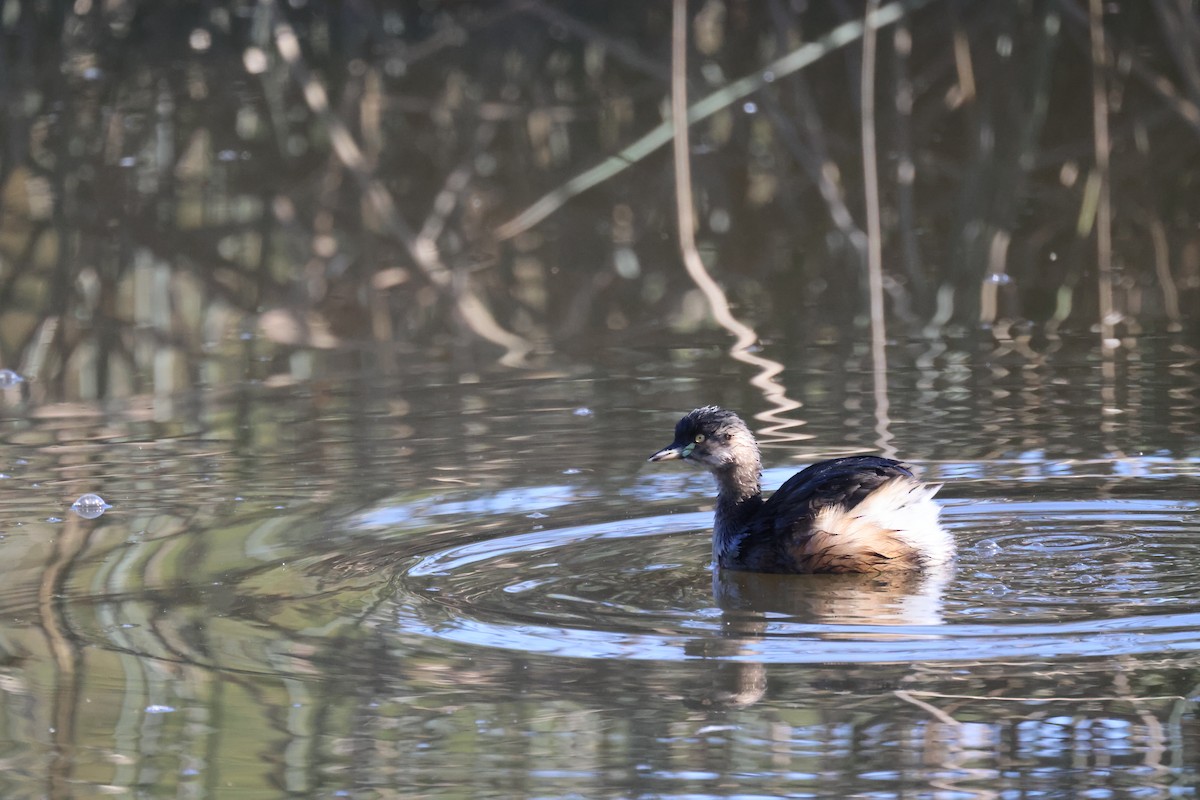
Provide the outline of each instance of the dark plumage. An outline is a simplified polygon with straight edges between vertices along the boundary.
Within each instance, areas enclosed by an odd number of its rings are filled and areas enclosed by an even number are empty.
[[[676,424],[674,442],[650,457],[651,461],[681,459],[707,468],[716,478],[718,491],[713,540],[713,562],[724,568],[774,573],[865,572],[918,568],[944,562],[953,556],[953,542],[938,523],[939,506],[931,500],[939,487],[926,487],[900,462],[876,456],[860,455],[818,462],[791,477],[768,500],[763,500],[760,483],[761,461],[757,444],[749,428],[735,413],[710,405],[690,412]]]

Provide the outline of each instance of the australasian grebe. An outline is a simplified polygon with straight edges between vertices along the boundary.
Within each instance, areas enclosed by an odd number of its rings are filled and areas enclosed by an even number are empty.
[[[760,488],[761,461],[757,441],[742,419],[732,412],[712,405],[693,410],[677,422],[673,443],[649,457],[650,461],[681,459],[707,468],[715,477],[718,487],[713,537],[713,562],[721,568],[772,573],[846,573],[917,569],[946,562],[953,557],[954,543],[938,523],[939,507],[932,498],[941,486],[925,486],[901,462],[871,455],[859,455],[818,462],[795,474],[765,501]]]

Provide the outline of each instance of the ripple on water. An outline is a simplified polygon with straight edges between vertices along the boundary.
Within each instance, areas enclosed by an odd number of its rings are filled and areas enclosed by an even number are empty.
[[[1038,503],[994,501],[947,507],[944,520],[961,545],[956,565],[940,572],[896,576],[770,576],[709,571],[708,513],[682,514],[530,532],[454,546],[412,560],[401,577],[394,622],[404,631],[475,645],[579,657],[677,660],[708,657],[781,663],[856,662],[1105,655],[1200,649],[1200,582],[1195,569],[1200,556],[1200,524],[1195,501],[1128,500]]]

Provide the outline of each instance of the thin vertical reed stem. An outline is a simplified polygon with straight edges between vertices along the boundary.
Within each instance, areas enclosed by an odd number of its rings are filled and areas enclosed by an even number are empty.
[[[687,272],[706,297],[715,320],[733,334],[737,340],[735,347],[744,348],[754,344],[758,336],[754,331],[733,317],[723,291],[706,269],[700,257],[695,240],[696,225],[690,168],[689,126],[687,116],[686,62],[687,44],[687,0],[675,0],[674,5],[672,37],[672,88],[671,105],[674,128],[674,156],[677,221],[681,252]]]
[[[781,415],[801,406],[789,397],[774,377],[783,371],[783,366],[777,362],[749,351],[759,338],[754,330],[733,316],[724,292],[708,272],[697,249],[695,238],[696,223],[691,178],[688,109],[686,75],[687,41],[687,0],[673,0],[671,109],[674,126],[674,143],[675,189],[680,248],[685,267],[690,277],[705,297],[716,322],[732,334],[736,340],[730,349],[731,357],[760,369],[750,382],[762,392],[772,409],[755,416],[771,423],[771,427],[759,432],[771,433],[804,424],[784,419]],[[779,438],[796,439],[809,437],[792,434]]]
[[[1114,327],[1117,317],[1114,307],[1112,279],[1112,214],[1109,178],[1111,146],[1109,133],[1106,70],[1106,47],[1103,23],[1103,0],[1089,0],[1089,23],[1092,55],[1094,155],[1099,186],[1096,227],[1097,241],[1097,272],[1100,325],[1102,350],[1107,354],[1115,348]]]
[[[875,77],[878,34],[874,18],[879,6],[878,0],[869,0],[866,10],[861,83],[861,116],[864,177],[864,192],[866,208],[868,285],[870,300],[871,340],[877,443],[886,456],[894,455],[891,442],[887,380],[886,333],[884,314],[882,259],[882,241],[875,117]]]

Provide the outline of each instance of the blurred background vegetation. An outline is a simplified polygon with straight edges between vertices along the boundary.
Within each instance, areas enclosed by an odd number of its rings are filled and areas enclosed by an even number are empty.
[[[118,397],[298,369],[298,350],[383,347],[393,368],[409,352],[474,369],[516,349],[531,363],[583,356],[657,335],[725,341],[709,328],[706,306],[680,265],[669,145],[632,158],[577,195],[569,183],[661,124],[669,112],[671,7],[668,3],[614,4],[603,1],[422,2],[6,0],[0,6],[0,364],[33,379],[43,399]],[[1127,337],[1150,331],[1195,332],[1200,294],[1200,18],[1193,0],[1089,3],[1078,0],[923,1],[879,32],[876,112],[888,328],[894,335],[1017,337],[1036,350],[1067,329]],[[857,335],[867,321],[860,98],[862,47],[856,36],[791,75],[772,75],[772,62],[864,16],[863,2],[701,0],[689,4],[689,95],[695,102],[748,75],[763,85],[693,125],[691,143],[698,245],[740,317],[782,349]],[[522,212],[557,191],[553,209],[533,222]]]

